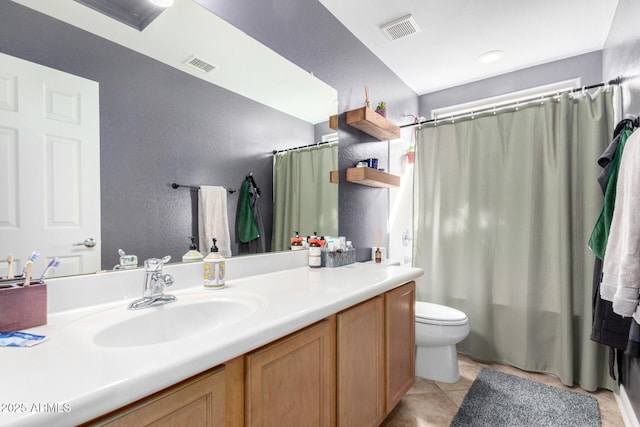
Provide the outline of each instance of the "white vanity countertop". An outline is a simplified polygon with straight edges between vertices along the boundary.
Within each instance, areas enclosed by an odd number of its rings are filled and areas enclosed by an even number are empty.
[[[47,342],[28,348],[0,347],[1,378],[0,383],[0,425],[73,425],[90,420],[248,352],[335,313],[421,276],[422,269],[371,263],[358,263],[342,267],[313,269],[305,266],[227,281],[227,288],[205,292],[201,286],[165,291],[178,297],[177,305],[196,298],[233,299],[235,295],[250,295],[258,309],[243,319],[225,326],[212,327],[183,339],[148,345],[123,347],[103,347],[94,342],[97,324],[106,318],[122,320],[148,310],[160,310],[163,306],[134,311],[126,310],[131,298],[49,314],[48,325],[28,330],[49,336]]]

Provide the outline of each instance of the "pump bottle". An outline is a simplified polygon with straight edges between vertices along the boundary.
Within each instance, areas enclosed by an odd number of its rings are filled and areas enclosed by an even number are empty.
[[[204,289],[222,289],[225,285],[225,260],[219,253],[216,244],[217,239],[213,238],[213,245],[211,248],[210,252],[204,259]]]
[[[291,244],[291,250],[294,251],[305,249],[302,242],[303,240],[299,235],[298,231],[295,231],[295,237],[290,238]]]
[[[321,245],[316,235],[313,237],[308,237],[309,246],[308,251],[308,261],[309,267],[316,268],[320,268],[322,263],[321,258]]]
[[[182,258],[182,262],[196,262],[201,261],[203,260],[203,256],[197,249],[197,247],[195,243],[195,237],[189,237],[190,240],[191,238],[191,242],[189,250],[186,254],[184,254]]]

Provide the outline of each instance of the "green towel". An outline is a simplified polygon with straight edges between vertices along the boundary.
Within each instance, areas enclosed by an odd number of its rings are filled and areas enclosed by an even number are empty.
[[[250,184],[246,179],[241,188],[238,202],[239,206],[237,222],[237,228],[238,240],[243,243],[251,242],[259,237],[259,232],[253,213],[251,206]]]
[[[632,130],[627,126],[621,133],[619,143],[612,161],[604,197],[604,202],[602,210],[593,230],[589,240],[589,246],[592,251],[599,259],[604,260],[607,243],[612,219],[615,205],[617,180],[619,167],[625,144],[628,138],[632,134]]]

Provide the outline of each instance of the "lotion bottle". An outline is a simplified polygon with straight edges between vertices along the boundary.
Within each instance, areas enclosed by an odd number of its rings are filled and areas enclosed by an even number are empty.
[[[309,267],[316,268],[321,267],[321,245],[315,235],[314,237],[308,237],[309,244],[308,253],[308,261]]]
[[[217,239],[213,238],[213,246],[211,247],[211,251],[204,259],[204,282],[203,284],[205,289],[222,289],[225,285],[225,260],[219,253],[216,244]]]
[[[201,261],[203,260],[203,256],[197,249],[195,242],[195,237],[189,237],[190,240],[191,238],[191,242],[189,250],[186,254],[184,254],[182,258],[182,262],[196,262]]]
[[[290,238],[291,243],[290,247],[292,251],[295,251],[304,249],[302,241],[304,240],[300,237],[299,238],[299,234],[296,230],[295,233],[295,237]]]

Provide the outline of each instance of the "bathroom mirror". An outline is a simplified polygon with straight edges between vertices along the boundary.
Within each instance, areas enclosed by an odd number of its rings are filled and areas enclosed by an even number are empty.
[[[101,241],[92,250],[102,251],[102,268],[110,270],[118,261],[118,249],[137,255],[140,265],[145,258],[171,255],[174,263],[189,249],[189,236],[194,234],[195,192],[184,188],[172,189],[171,182],[192,186],[215,185],[237,190],[250,172],[262,191],[261,206],[268,248],[270,247],[272,216],[272,173],[273,151],[314,144],[335,130],[328,127],[328,118],[337,112],[336,90],[228,24],[191,0],[176,0],[175,5],[164,11],[141,32],[72,0],[45,2],[37,0],[16,0],[0,4],[0,52],[95,81],[99,86],[100,123]],[[238,191],[229,194],[227,208],[233,242]],[[190,61],[207,63],[215,68],[207,73],[188,65]],[[63,271],[66,275],[94,272],[90,270]],[[214,29],[219,32],[204,35],[199,30]],[[0,254],[0,276],[3,272],[4,254]],[[237,60],[237,65],[227,65],[227,60]],[[42,260],[36,271],[47,263]]]

